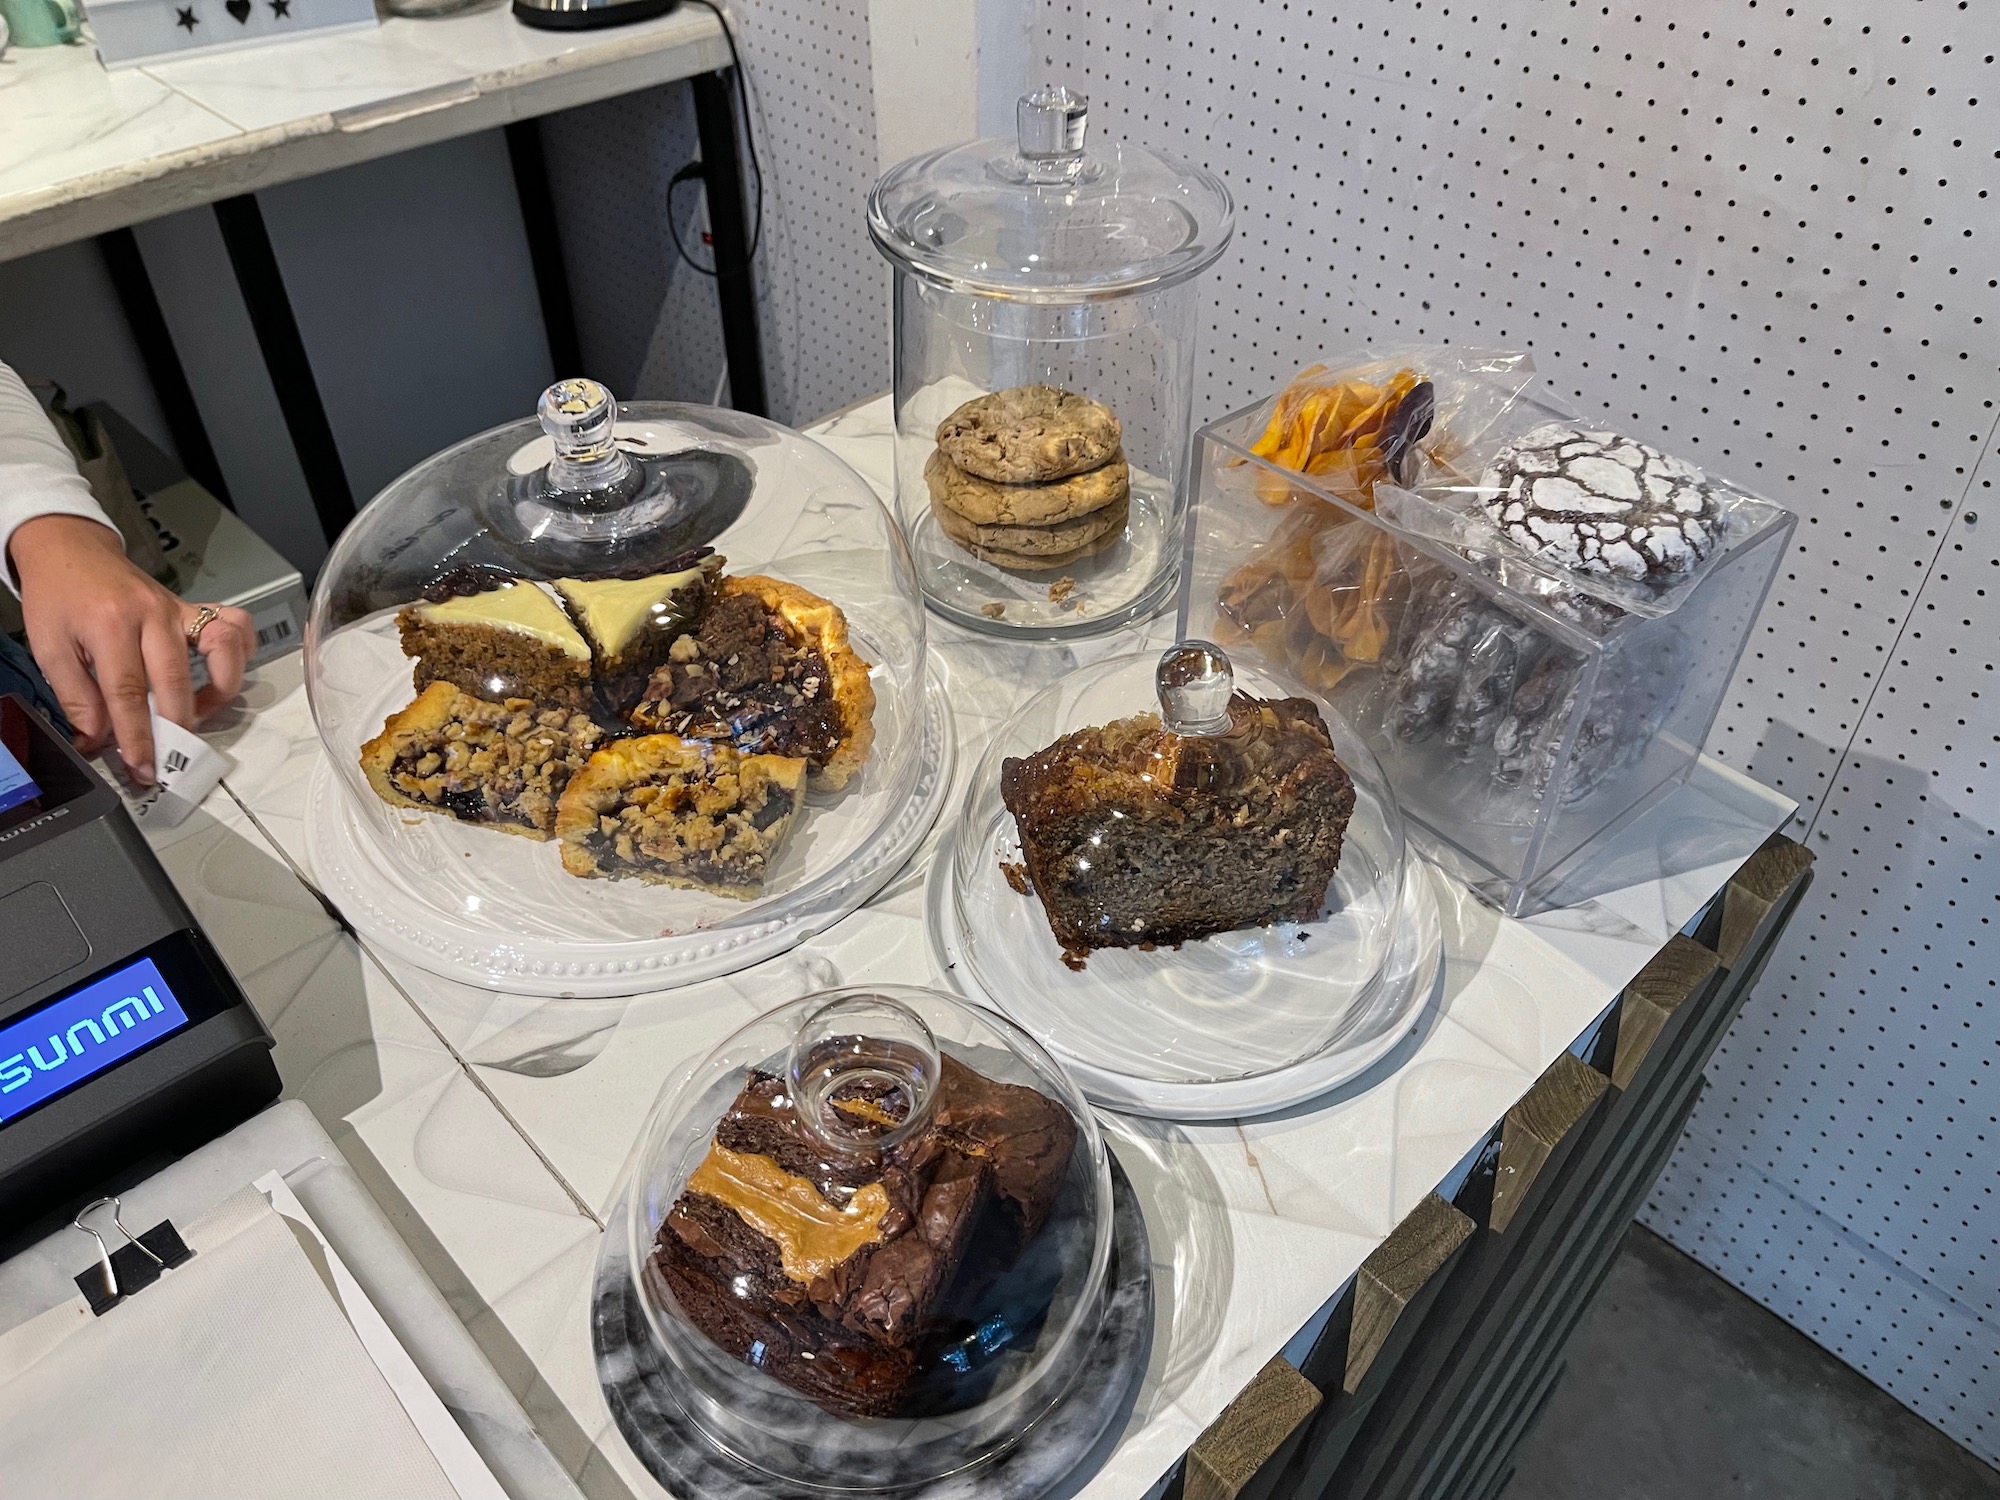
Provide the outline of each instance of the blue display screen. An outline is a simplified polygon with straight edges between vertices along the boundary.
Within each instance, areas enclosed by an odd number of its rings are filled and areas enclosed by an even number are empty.
[[[143,958],[0,1028],[0,1125],[12,1119],[189,1024],[189,1017],[151,958]]]
[[[40,789],[17,759],[7,748],[4,743],[0,743],[0,813],[39,797]]]

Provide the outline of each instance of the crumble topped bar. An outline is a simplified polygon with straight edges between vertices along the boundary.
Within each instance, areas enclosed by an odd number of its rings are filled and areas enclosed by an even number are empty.
[[[652,883],[709,890],[746,899],[758,896],[795,822],[804,793],[806,764],[799,758],[741,754],[729,746],[686,741],[672,735],[652,735],[615,742],[593,756],[562,797],[555,824],[566,871],[583,878],[635,878]]]
[[[387,803],[429,811],[539,839],[552,836],[559,798],[603,737],[603,731],[584,713],[538,706],[522,697],[495,702],[472,697],[447,682],[431,682],[411,705],[389,718],[380,735],[363,746],[360,761],[372,787]]]

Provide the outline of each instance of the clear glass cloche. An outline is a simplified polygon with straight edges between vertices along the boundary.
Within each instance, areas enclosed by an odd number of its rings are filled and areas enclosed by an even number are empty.
[[[643,1135],[601,1258],[597,1318],[640,1347],[607,1365],[599,1326],[600,1371],[639,1372],[669,1421],[737,1464],[803,1490],[876,1493],[967,1473],[1004,1453],[1061,1405],[1090,1408],[1084,1373],[1103,1361],[1107,1290],[1116,1264],[1111,1165],[1088,1105],[1051,1055],[1006,1018],[930,989],[874,986],[817,993],[767,1013],[667,1081]]]
[[[1148,614],[1171,592],[1180,564],[1199,309],[1198,278],[1224,251],[1234,228],[1230,193],[1215,175],[1131,141],[1087,141],[1088,100],[1054,85],[1019,100],[1016,139],[980,140],[906,160],[879,180],[868,202],[871,237],[896,270],[893,311],[897,505],[929,603],[954,622],[994,633],[1052,637],[1095,631]]]
[[[471,983],[548,995],[631,993],[722,973],[777,952],[852,910],[910,853],[949,777],[950,734],[940,701],[925,688],[925,620],[908,551],[889,513],[859,475],[817,443],[764,419],[706,406],[617,402],[599,382],[575,378],[549,388],[535,416],[472,437],[411,469],[370,502],[336,542],[314,590],[304,656],[312,714],[326,755],[307,798],[308,839],[320,883],[359,929],[402,957]]]
[[[1374,755],[1338,712],[1294,683],[1230,659],[1212,643],[1188,640],[1165,653],[1117,657],[1070,673],[1031,698],[1000,728],[971,780],[950,848],[949,940],[961,983],[1045,1041],[1098,1103],[1184,1117],[1259,1112],[1347,1075],[1394,1044],[1436,968],[1435,907],[1420,862],[1406,855],[1402,814]]]

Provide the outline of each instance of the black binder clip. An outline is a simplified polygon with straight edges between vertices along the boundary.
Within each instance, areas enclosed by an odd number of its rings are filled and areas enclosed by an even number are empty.
[[[179,1267],[194,1255],[170,1221],[164,1221],[136,1237],[121,1223],[119,1198],[106,1196],[87,1204],[76,1214],[72,1225],[98,1242],[100,1264],[75,1276],[74,1281],[97,1317],[159,1279],[164,1270]],[[109,1249],[102,1234],[85,1220],[88,1215],[108,1207],[114,1228],[126,1240],[115,1252]]]

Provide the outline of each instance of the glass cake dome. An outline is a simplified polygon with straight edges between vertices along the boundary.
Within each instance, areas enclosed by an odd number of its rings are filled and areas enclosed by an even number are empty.
[[[949,777],[950,723],[925,671],[925,619],[908,551],[887,510],[857,473],[815,442],[769,421],[723,409],[670,403],[618,404],[600,383],[577,378],[550,387],[533,417],[477,435],[421,463],[386,487],[341,534],[315,586],[305,645],[307,694],[325,755],[307,797],[310,854],[322,886],[359,930],[401,957],[465,982],[535,994],[628,994],[714,976],[779,952],[856,908],[908,855],[933,819]]]
[[[1233,663],[1216,645],[1188,640],[1162,654],[1122,656],[1079,669],[1034,695],[997,733],[971,780],[951,845],[949,887],[931,903],[955,977],[1050,1046],[1098,1104],[1182,1118],[1221,1118],[1284,1106],[1352,1078],[1397,1044],[1430,989],[1440,957],[1437,908],[1422,861],[1406,853],[1402,814],[1377,760],[1343,717],[1290,680]]]
[[[1062,1429],[1087,1449],[1112,1415],[1096,1391],[1138,1372],[1106,1373],[1106,1359],[1144,1367],[1144,1340],[1107,1352],[1109,1285],[1117,1272],[1111,1168],[1091,1111],[1060,1065],[1022,1029],[994,1013],[929,989],[875,986],[820,992],[766,1013],[667,1081],[643,1135],[615,1226],[601,1253],[596,1315],[600,1374],[616,1412],[648,1407],[641,1447],[661,1429],[780,1481],[814,1491],[895,1490],[966,1472],[1006,1452],[1026,1433]]]

